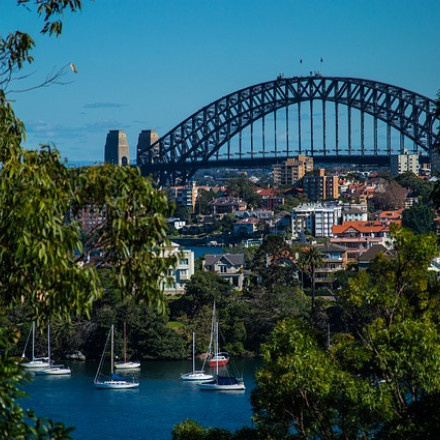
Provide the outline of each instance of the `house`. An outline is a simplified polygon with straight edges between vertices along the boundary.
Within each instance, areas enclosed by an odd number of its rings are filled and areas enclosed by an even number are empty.
[[[260,221],[258,218],[252,217],[248,217],[250,218],[244,218],[240,220],[237,221],[233,226],[233,234],[252,234],[258,230],[258,225]]]
[[[236,211],[234,212],[234,216],[242,219],[244,218],[248,218],[253,217],[263,220],[271,220],[274,216],[274,212],[270,210],[262,209],[254,209],[256,210],[252,210]]]
[[[330,242],[348,248],[348,261],[357,261],[360,256],[374,245],[380,244],[386,246],[388,245],[389,229],[389,225],[384,225],[379,221],[359,221],[357,222],[345,222],[341,225],[333,225],[332,228],[333,237],[330,238]]]
[[[166,222],[177,230],[179,230],[183,228],[186,224],[186,222],[185,221],[180,219],[181,218],[168,218]]]
[[[272,188],[257,188],[257,193],[261,198],[261,207],[264,209],[273,210],[277,207],[283,205],[285,201],[284,197],[278,195],[277,189]]]
[[[168,274],[172,280],[170,283],[164,285],[164,295],[182,295],[185,291],[185,283],[190,280],[190,279],[194,273],[194,252],[189,249],[181,249],[179,243],[171,242],[169,246],[165,246],[161,249],[161,253],[165,258],[173,256],[177,256],[177,263],[175,268],[170,270]]]
[[[380,253],[386,254],[387,256],[389,251],[385,246],[378,244],[379,245],[374,245],[360,256],[358,259],[359,267],[358,265],[359,270],[364,270],[368,269],[369,266],[371,261]]]
[[[203,267],[206,271],[210,271],[216,273],[226,280],[238,290],[242,290],[244,281],[244,254],[222,254],[220,255],[205,255],[205,258],[203,262]]]
[[[315,284],[317,288],[326,287],[331,289],[336,278],[335,279],[334,273],[341,270],[345,270],[347,268],[348,258],[348,248],[332,243],[326,243],[322,245],[317,245],[317,247],[322,254],[323,266],[315,268]]]
[[[401,224],[402,216],[404,209],[397,209],[399,210],[387,211],[383,211],[378,214],[376,218],[384,225],[389,225],[393,223],[396,223]]]
[[[237,198],[233,197],[221,197],[213,200],[209,202],[210,212],[212,214],[219,214],[232,213],[235,211],[245,211],[247,208],[247,203]]]
[[[342,207],[342,221],[348,222],[353,221],[368,221],[368,213],[367,204],[344,204]]]

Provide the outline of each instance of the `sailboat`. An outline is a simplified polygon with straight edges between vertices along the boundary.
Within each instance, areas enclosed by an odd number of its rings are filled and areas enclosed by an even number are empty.
[[[120,376],[114,373],[114,364],[113,360],[114,356],[114,325],[112,325],[108,335],[94,381],[94,383],[97,388],[108,389],[122,389],[135,388],[139,387],[139,381],[133,377]],[[111,339],[111,373],[109,377],[103,376],[102,371],[105,355],[109,339]]]
[[[227,352],[221,352],[215,351],[213,355],[209,360],[209,364],[210,368],[214,368],[226,366],[228,364],[229,360],[229,356]],[[214,333],[215,329],[216,315],[216,311],[215,304],[214,302],[213,309],[213,316],[211,332],[211,338],[210,349],[212,345],[212,340]],[[218,347],[218,340],[217,342],[217,349]]]
[[[50,335],[50,324],[48,324],[48,361],[49,365],[48,367],[40,368],[34,371],[34,375],[70,375],[71,371],[69,367],[65,367],[64,365],[60,365],[52,364],[51,359],[51,353],[50,342],[51,344]]]
[[[118,362],[115,363],[115,369],[126,370],[139,369],[141,365],[140,362],[131,361],[127,361],[127,339],[126,324],[124,321],[124,361]]]
[[[203,363],[202,368],[201,370],[195,370],[195,332],[193,332],[192,349],[192,372],[181,374],[181,379],[185,381],[199,381],[210,380],[214,378],[213,375],[208,374],[204,373],[203,367],[205,362]]]
[[[32,335],[32,349],[31,360],[28,362],[23,362],[21,365],[25,368],[30,370],[34,370],[42,368],[46,368],[50,366],[49,359],[48,357],[35,357],[35,343],[36,329],[35,322],[33,322],[32,327],[28,335],[22,355],[22,358],[26,358],[26,351],[29,340]]]
[[[216,374],[213,380],[201,382],[198,385],[201,390],[222,391],[228,391],[245,390],[245,385],[243,379],[224,375],[222,376],[219,375],[219,364],[217,361],[216,366]],[[218,321],[215,320],[214,325],[214,357],[219,354],[218,351]],[[215,318],[215,304],[214,306],[213,321]]]

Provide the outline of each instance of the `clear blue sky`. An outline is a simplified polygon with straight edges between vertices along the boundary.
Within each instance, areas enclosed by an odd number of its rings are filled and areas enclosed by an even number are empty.
[[[434,99],[440,87],[440,0],[434,0],[207,0],[84,0],[83,10],[77,14],[66,14],[63,35],[58,39],[39,36],[41,22],[36,15],[16,6],[16,0],[0,0],[1,34],[16,29],[30,32],[36,41],[35,63],[25,71],[29,77],[12,85],[14,89],[25,88],[43,79],[47,74],[71,62],[75,63],[78,71],[76,75],[66,69],[65,85],[55,85],[25,93],[11,94],[17,113],[27,127],[27,148],[35,148],[41,143],[53,143],[70,162],[102,162],[107,131],[119,128],[127,133],[133,160],[139,132],[143,129],[155,129],[162,135],[203,106],[224,95],[249,85],[275,79],[280,72],[287,76],[307,75],[309,71],[319,70],[325,76],[348,76],[378,80],[413,90]]]

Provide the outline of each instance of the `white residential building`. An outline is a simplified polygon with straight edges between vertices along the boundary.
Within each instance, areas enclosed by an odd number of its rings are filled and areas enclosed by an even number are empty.
[[[304,232],[308,229],[314,231],[314,215],[315,207],[319,205],[315,203],[309,203],[307,204],[303,204],[293,208],[291,216],[292,226],[292,237],[293,239],[301,237],[299,236]]]
[[[189,249],[181,249],[179,244],[171,241],[170,246],[163,248],[163,255],[166,257],[178,255],[178,260],[175,269],[170,270],[169,274],[173,279],[172,283],[165,285],[164,290],[165,295],[179,295],[185,293],[185,283],[190,280],[190,279],[194,273],[194,252]]]
[[[346,204],[342,206],[342,222],[363,221],[368,221],[368,213],[367,204]]]
[[[340,205],[331,205],[327,206],[322,206],[315,208],[315,220],[314,237],[330,237],[332,234],[332,226],[339,223],[341,216],[342,209]]]
[[[390,164],[391,172],[392,176],[396,176],[405,172],[411,172],[418,176],[419,172],[419,154],[410,154],[405,150],[405,154],[398,154],[390,156]]]

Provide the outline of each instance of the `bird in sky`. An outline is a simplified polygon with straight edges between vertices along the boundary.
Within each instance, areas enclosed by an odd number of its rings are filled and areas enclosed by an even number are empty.
[[[70,67],[72,71],[73,71],[76,75],[78,72],[75,65],[72,63],[70,63]]]

